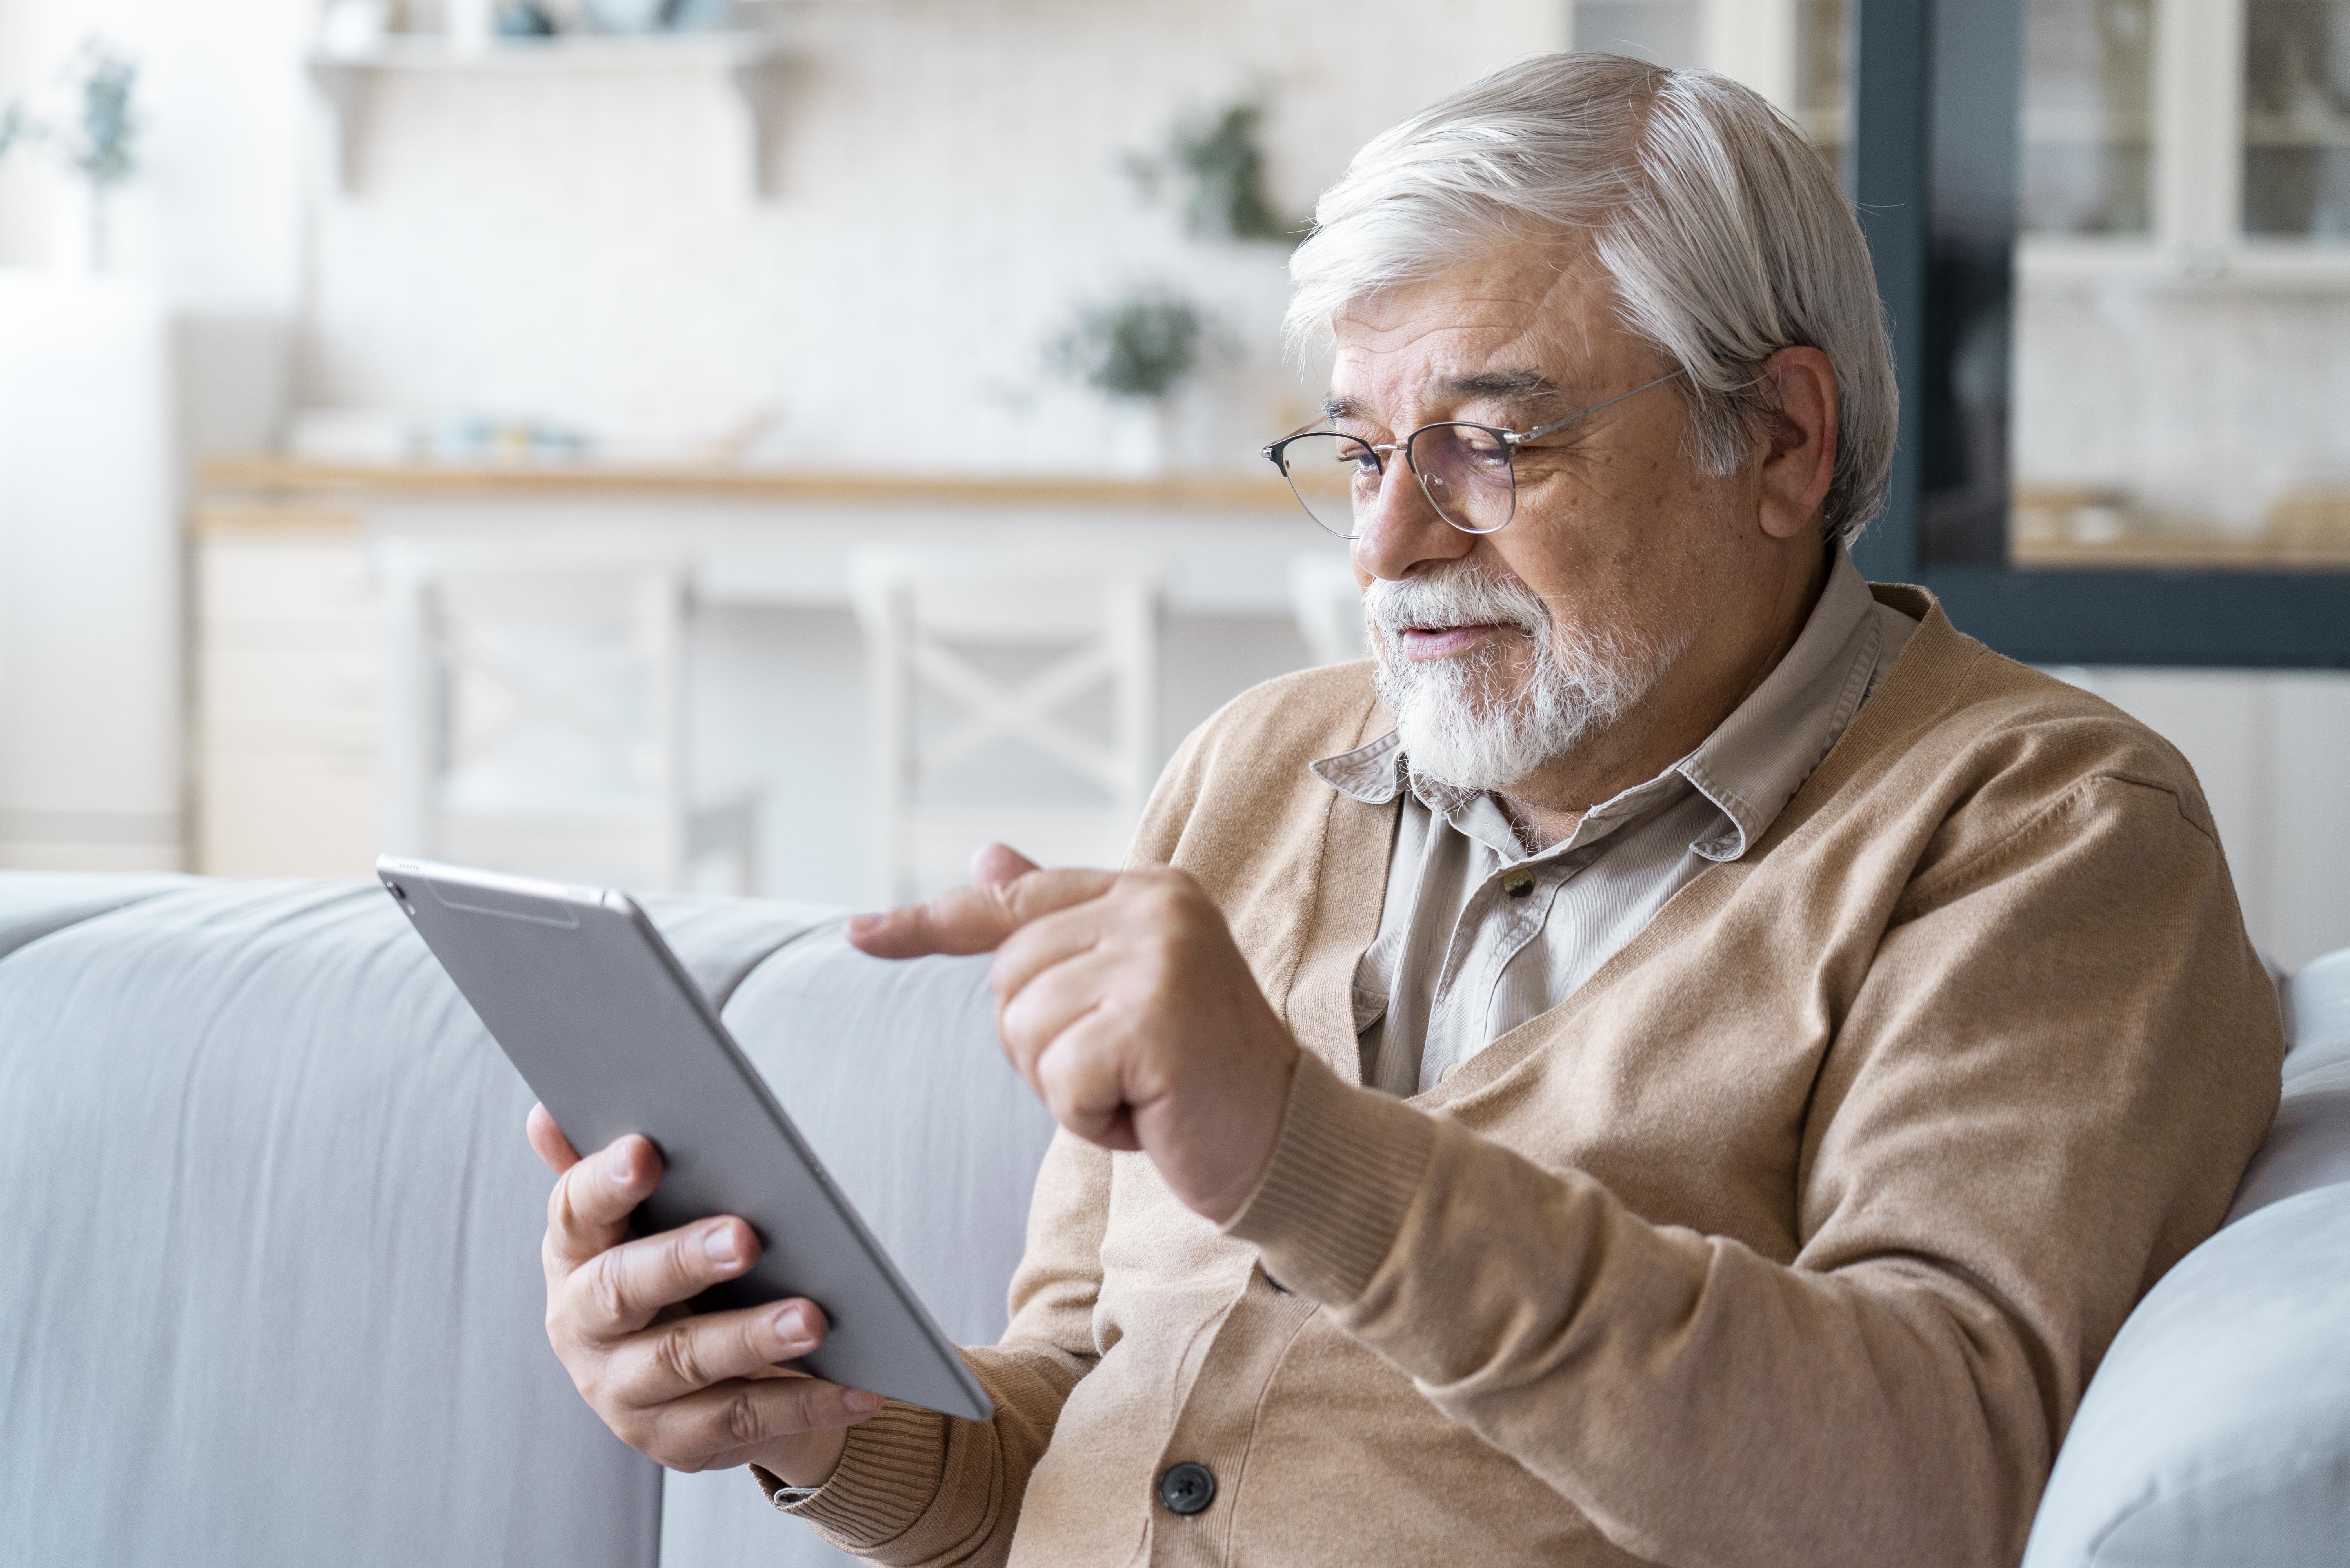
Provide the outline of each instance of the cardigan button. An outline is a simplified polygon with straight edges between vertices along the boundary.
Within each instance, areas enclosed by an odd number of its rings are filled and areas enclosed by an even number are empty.
[[[1210,1506],[1215,1495],[1216,1484],[1213,1474],[1204,1466],[1189,1460],[1171,1465],[1159,1478],[1156,1494],[1161,1504],[1173,1513],[1183,1516],[1196,1515]]]

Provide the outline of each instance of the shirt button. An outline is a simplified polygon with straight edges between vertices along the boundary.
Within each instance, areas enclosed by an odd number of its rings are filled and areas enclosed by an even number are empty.
[[[1532,872],[1518,870],[1504,876],[1502,884],[1503,891],[1510,898],[1516,899],[1527,897],[1534,889],[1535,879]]]
[[[1194,1515],[1207,1509],[1213,1501],[1216,1489],[1215,1479],[1207,1468],[1195,1462],[1185,1461],[1170,1466],[1159,1478],[1157,1488],[1158,1500],[1171,1512],[1184,1516]]]
[[[1448,1081],[1459,1069],[1461,1063],[1456,1062],[1448,1064],[1440,1069],[1437,1075],[1436,1082],[1440,1086]]]

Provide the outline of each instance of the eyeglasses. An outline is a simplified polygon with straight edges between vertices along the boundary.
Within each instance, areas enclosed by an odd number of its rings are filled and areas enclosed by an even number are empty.
[[[1513,459],[1518,447],[1687,373],[1679,369],[1538,428],[1523,431],[1462,421],[1440,421],[1423,426],[1398,442],[1373,443],[1336,431],[1309,430],[1294,433],[1262,449],[1263,455],[1279,469],[1309,514],[1328,532],[1348,540],[1357,535],[1358,523],[1375,512],[1384,481],[1386,459],[1399,451],[1437,515],[1456,530],[1479,535],[1498,532],[1513,518],[1516,496]]]

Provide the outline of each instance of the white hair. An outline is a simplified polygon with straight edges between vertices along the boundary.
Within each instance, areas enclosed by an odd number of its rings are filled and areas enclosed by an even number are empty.
[[[1505,790],[1524,781],[1589,734],[1607,731],[1648,695],[1688,643],[1688,635],[1665,645],[1623,631],[1561,632],[1544,600],[1522,581],[1463,558],[1439,564],[1402,580],[1374,580],[1365,595],[1365,614],[1377,665],[1377,691],[1396,721],[1403,752],[1415,774],[1464,790]],[[1533,663],[1517,691],[1497,691],[1502,649],[1492,643],[1467,655],[1415,660],[1402,651],[1406,628],[1492,624],[1524,633]]]
[[[1535,58],[1494,73],[1373,139],[1316,204],[1315,226],[1291,261],[1296,288],[1286,322],[1293,341],[1326,335],[1342,306],[1386,289],[1434,277],[1484,248],[1523,239],[1586,243],[1614,287],[1624,324],[1685,371],[1699,462],[1708,472],[1731,473],[1744,466],[1775,410],[1761,364],[1783,347],[1812,346],[1826,355],[1838,382],[1840,411],[1835,468],[1822,510],[1826,535],[1850,542],[1884,506],[1896,434],[1898,400],[1887,332],[1865,240],[1850,206],[1818,153],[1793,122],[1751,89],[1713,72],[1664,69],[1619,56],[1570,53]]]

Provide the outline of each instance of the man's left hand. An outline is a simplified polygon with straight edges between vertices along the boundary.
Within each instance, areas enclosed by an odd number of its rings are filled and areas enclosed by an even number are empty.
[[[847,936],[862,951],[886,958],[995,952],[992,971],[1002,1044],[1012,1063],[1066,1129],[1108,1149],[1145,1152],[1180,1200],[1219,1224],[1238,1212],[1268,1166],[1281,1128],[1298,1050],[1259,988],[1219,910],[1190,876],[1179,870],[1042,870],[1007,848],[994,845],[975,858],[973,884],[921,904],[851,919]]]

